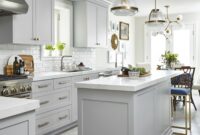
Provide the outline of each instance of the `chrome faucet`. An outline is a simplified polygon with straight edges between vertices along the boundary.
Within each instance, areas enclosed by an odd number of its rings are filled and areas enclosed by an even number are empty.
[[[69,57],[73,57],[71,56],[62,56],[61,59],[61,68],[60,68],[62,72],[64,68],[64,61],[63,63],[64,58]]]

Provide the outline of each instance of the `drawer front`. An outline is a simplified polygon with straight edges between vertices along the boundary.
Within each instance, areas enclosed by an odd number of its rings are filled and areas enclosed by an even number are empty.
[[[72,83],[72,82],[71,78],[62,78],[60,79],[54,79],[54,89],[58,89],[67,87],[71,85]]]
[[[72,78],[72,82],[74,83],[84,81],[92,80],[93,79],[97,79],[99,77],[98,74],[89,74],[87,75],[77,76]]]
[[[49,94],[50,95],[42,96],[35,98],[34,99],[40,100],[40,107],[37,111],[37,112],[43,110],[44,110],[49,107],[51,107],[54,103],[53,96]]]
[[[71,104],[71,86],[64,88],[54,95],[54,100],[55,104],[63,104],[67,105]]]
[[[32,84],[33,93],[36,93],[34,92],[39,93],[37,92],[41,93],[46,92],[53,91],[53,80],[48,80],[44,81],[34,82]]]
[[[49,132],[50,129],[51,131],[50,127],[54,125],[54,122],[53,115],[51,115],[45,114],[48,116],[44,117],[40,117],[37,119],[36,120],[36,132],[38,135],[41,134]]]
[[[66,126],[71,123],[71,106],[65,106],[65,107],[58,109],[45,113],[44,113],[40,115],[36,115],[36,131],[37,135],[39,135],[48,134],[48,133],[53,131],[64,126]]]
[[[65,123],[63,124],[69,124],[71,121],[71,108],[67,108],[66,110],[61,110],[63,111],[56,113],[58,114],[54,116],[57,116],[55,118],[55,122],[59,124]]]

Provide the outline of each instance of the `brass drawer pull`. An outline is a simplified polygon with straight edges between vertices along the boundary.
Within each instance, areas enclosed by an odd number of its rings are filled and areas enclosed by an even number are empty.
[[[50,85],[47,84],[45,85],[38,85],[38,88],[42,89],[40,88],[46,88]]]
[[[57,84],[62,85],[67,84],[67,82],[60,82]]]
[[[38,128],[41,128],[46,126],[49,125],[49,122],[45,122],[45,123],[38,125]]]
[[[67,118],[69,116],[67,115],[66,115],[62,117],[59,117],[59,120],[62,120]]]
[[[44,105],[49,103],[49,101],[43,101],[45,102],[41,102],[40,105]]]
[[[90,79],[91,78],[88,77],[84,78],[85,81],[90,80]]]
[[[59,100],[62,100],[67,99],[67,96],[63,97],[59,97]]]

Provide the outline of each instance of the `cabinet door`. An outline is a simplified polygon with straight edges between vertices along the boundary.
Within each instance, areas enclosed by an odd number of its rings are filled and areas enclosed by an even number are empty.
[[[28,124],[29,125],[28,121],[24,121],[26,122],[19,123],[8,127],[1,130],[0,131],[0,135],[28,135],[29,133],[28,129],[29,130]]]
[[[97,22],[97,17],[96,19],[97,10],[96,5],[90,2],[87,2],[87,43],[88,47],[96,47],[97,45],[97,24],[96,26]]]
[[[134,130],[134,135],[156,135],[155,132],[155,93],[154,86],[152,89],[151,87],[149,91],[142,92],[139,94],[135,96],[135,104],[134,102],[135,107],[134,116],[135,120],[134,120],[136,124],[135,123]]]
[[[107,32],[108,18],[108,14],[107,10],[108,11],[106,7],[98,6],[97,7],[97,45],[100,47],[106,47],[107,43]]]
[[[35,42],[33,39],[34,38],[33,31],[34,33],[33,26],[33,19],[34,5],[33,0],[26,0],[27,4],[29,5],[29,9],[27,13],[26,14],[16,15],[13,16],[13,43],[18,43],[31,44]]]
[[[35,19],[36,37],[40,39],[39,40],[38,42],[41,44],[53,43],[53,14],[54,4],[53,0],[36,0],[36,12]]]

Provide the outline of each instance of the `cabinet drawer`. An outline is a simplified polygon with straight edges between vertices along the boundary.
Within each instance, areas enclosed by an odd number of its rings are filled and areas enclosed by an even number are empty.
[[[44,116],[44,114],[36,119],[36,132],[38,135],[41,134],[49,132],[51,126],[53,126],[54,122],[53,115],[52,114],[48,115],[48,113],[46,114]]]
[[[63,88],[62,90],[58,90],[60,91],[54,95],[54,100],[55,104],[63,104],[67,105],[71,104],[71,86],[69,87]]]
[[[33,93],[37,92],[41,93],[44,92],[48,92],[53,90],[53,80],[48,80],[44,81],[34,82],[32,83]]]
[[[55,79],[54,82],[54,89],[57,89],[64,88],[71,85],[72,81],[71,82],[71,78],[63,78],[59,79]]]
[[[36,98],[34,99],[40,100],[40,108],[37,110],[36,111],[38,112],[42,110],[44,110],[49,107],[53,105],[54,103],[53,96],[49,94],[50,95],[42,96]]]
[[[41,115],[36,115],[36,131],[37,135],[42,135],[47,134],[55,130],[64,126],[68,126],[66,125],[70,124],[71,120],[71,106],[64,106],[66,107],[61,107],[63,108],[53,110],[46,113],[40,114]]]
[[[65,124],[69,124],[71,121],[71,108],[66,108],[68,109],[64,108],[66,109],[61,111],[62,112],[57,113],[56,117],[55,118],[55,122],[59,124],[60,122],[60,124],[64,123]]]

